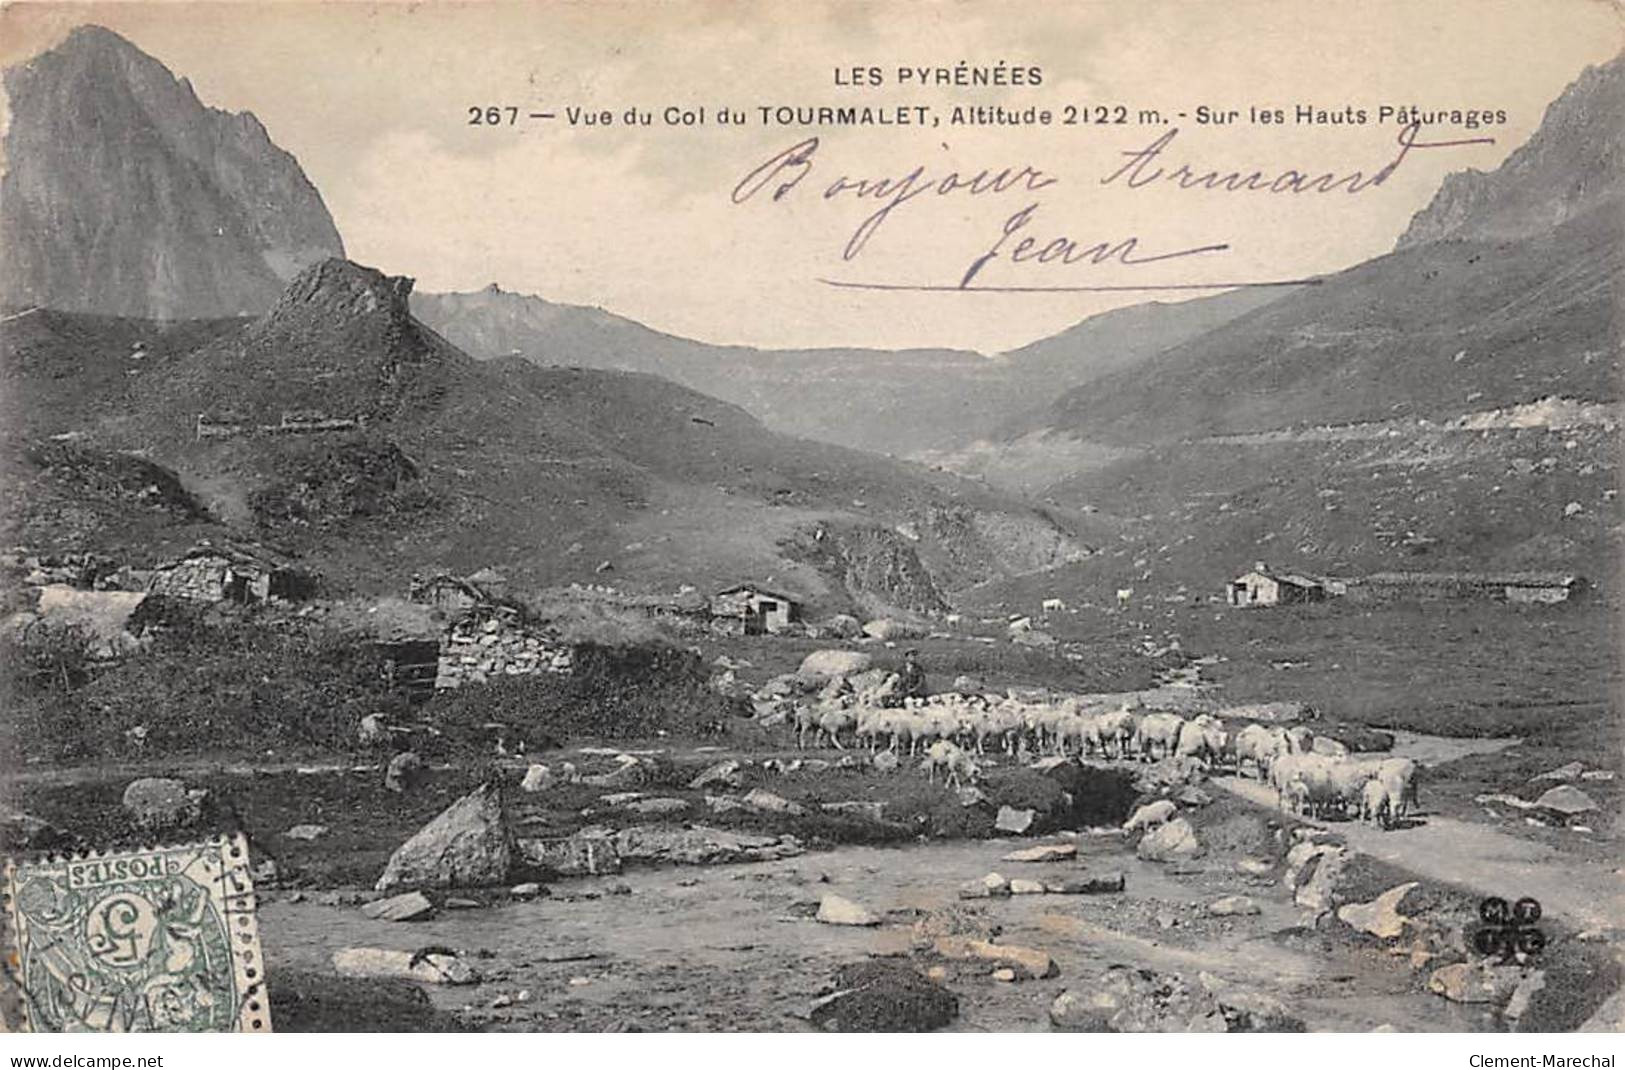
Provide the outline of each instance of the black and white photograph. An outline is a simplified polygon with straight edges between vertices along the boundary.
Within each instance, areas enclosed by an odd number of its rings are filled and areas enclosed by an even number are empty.
[[[18,2],[0,5],[0,859],[0,1029],[19,1053],[137,1053],[66,1033],[1482,1034],[1447,1061],[1563,1050],[1569,1061],[1481,1065],[1611,1066],[1625,1022],[1620,444],[1625,262],[1625,8],[1599,0],[744,2]],[[1011,1057],[1086,1058],[1085,1039],[1049,1035]],[[1591,1047],[1514,1047],[1516,1034],[1602,1034]],[[1332,1039],[1289,1049],[1340,1066]]]

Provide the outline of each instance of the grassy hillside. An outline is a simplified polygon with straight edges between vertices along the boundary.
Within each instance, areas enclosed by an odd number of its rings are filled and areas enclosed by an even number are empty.
[[[588,579],[637,587],[773,579],[813,598],[845,606],[855,593],[841,575],[824,575],[793,548],[822,530],[857,554],[873,532],[885,532],[886,552],[920,557],[940,586],[1050,566],[1080,551],[1063,524],[995,491],[923,467],[774,433],[737,407],[644,374],[572,368],[540,368],[518,360],[476,362],[411,318],[405,305],[410,283],[335,259],[302,274],[267,316],[232,331],[199,330],[208,343],[191,352],[144,358],[139,376],[80,375],[80,391],[57,387],[51,362],[33,358],[12,368],[21,396],[41,399],[38,433],[72,431],[83,448],[139,456],[177,474],[187,498],[220,524],[300,553],[339,589],[396,589],[412,568],[505,566],[522,587]],[[68,318],[30,353],[68,353],[64,367],[101,366],[85,352],[119,351],[129,327]],[[119,541],[117,496],[94,538]],[[155,533],[131,528],[130,549],[144,554]],[[274,430],[315,419],[329,421],[328,430]],[[213,434],[198,436],[200,415]],[[30,529],[48,539],[50,524]]]
[[[741,406],[774,430],[856,448],[902,455],[956,446],[990,434],[1015,415],[1046,404],[1058,391],[1138,362],[1277,296],[1240,291],[1176,304],[1151,303],[1094,316],[1057,335],[995,358],[954,350],[887,351],[854,349],[771,350],[710,344],[664,334],[602,310],[557,304],[540,298],[503,292],[494,286],[474,293],[416,294],[411,301],[414,313],[465,351],[484,360],[516,355],[541,366],[579,366],[651,373]]]
[[[1133,445],[1254,431],[1394,418],[1442,419],[1465,412],[1530,401],[1554,394],[1601,401],[1619,398],[1618,312],[1625,272],[1625,201],[1615,201],[1539,236],[1505,241],[1452,241],[1410,248],[1356,266],[1154,357],[1138,369],[1113,375],[1063,396],[1047,411],[1007,431],[1008,441],[1033,432],[1059,432],[1094,442]]]

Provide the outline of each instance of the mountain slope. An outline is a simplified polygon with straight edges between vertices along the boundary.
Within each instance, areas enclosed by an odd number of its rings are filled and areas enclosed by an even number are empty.
[[[163,65],[109,30],[87,25],[74,30],[61,45],[5,72],[11,119],[4,146],[8,169],[0,183],[0,243],[7,252],[0,270],[0,300],[11,306],[34,306],[156,319],[221,317],[262,312],[297,271],[320,258],[342,254],[342,244],[324,204],[292,156],[275,146],[252,113],[229,114],[203,105],[186,81],[176,79]]]
[[[1101,443],[1131,445],[1297,426],[1405,417],[1439,420],[1471,410],[1529,402],[1553,394],[1600,401],[1618,398],[1619,308],[1625,277],[1625,179],[1616,163],[1625,107],[1625,59],[1583,74],[1548,110],[1548,122],[1496,172],[1469,182],[1477,192],[1468,204],[1449,181],[1395,252],[1344,271],[1162,353],[1131,373],[1112,375],[1063,396],[1046,412],[1009,429],[1008,438],[1056,432]]]
[[[1243,291],[1172,305],[1154,303],[1092,317],[1062,333],[994,359],[955,350],[764,350],[741,346],[718,346],[667,335],[607,312],[504,292],[494,286],[474,293],[414,294],[413,312],[465,351],[483,360],[515,354],[542,366],[578,366],[649,372],[740,405],[775,430],[866,450],[906,455],[956,446],[993,433],[1005,421],[1054,397],[1057,390],[1081,384],[1113,369],[1129,366],[1278,295]]]
[[[1587,69],[1548,109],[1537,132],[1491,173],[1469,170],[1448,176],[1429,205],[1415,216],[1396,247],[1402,249],[1446,238],[1488,239],[1523,236],[1543,232],[1583,214],[1619,193],[1621,171],[1625,166],[1625,54],[1605,64]]]
[[[298,551],[341,588],[390,589],[414,568],[503,566],[521,586],[604,579],[628,586],[716,585],[747,578],[780,582],[826,606],[930,610],[950,591],[996,576],[1053,567],[1085,552],[1063,522],[980,486],[920,466],[772,433],[743,410],[648,375],[592,369],[540,368],[515,359],[478,363],[411,318],[407,304],[411,283],[334,258],[303,271],[265,316],[144,372],[128,390],[128,408],[112,413],[89,397],[77,412],[61,410],[56,425],[94,444],[137,453],[174,471],[201,506],[242,532]]]
[[[1065,507],[1090,511],[1104,533],[1102,554],[1045,580],[1055,590],[1081,589],[1102,598],[1123,587],[1180,596],[1216,592],[1233,571],[1257,560],[1308,574],[1505,569],[1571,570],[1606,590],[1612,586],[1625,533],[1618,499],[1622,299],[1625,295],[1625,179],[1617,165],[1625,86],[1620,60],[1582,75],[1548,110],[1546,124],[1495,173],[1448,181],[1397,249],[1236,318],[1127,372],[1104,376],[1014,427],[995,448],[955,458],[957,467],[1002,485],[1026,487]]]

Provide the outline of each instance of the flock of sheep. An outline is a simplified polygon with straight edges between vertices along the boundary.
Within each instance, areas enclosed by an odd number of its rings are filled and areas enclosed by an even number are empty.
[[[1288,728],[1252,723],[1233,731],[1210,713],[1187,719],[1173,712],[1145,711],[1121,702],[1103,703],[1099,697],[1075,696],[1059,701],[1028,701],[1016,696],[945,693],[897,701],[895,675],[875,687],[854,692],[833,681],[815,703],[798,706],[795,718],[798,746],[867,746],[872,754],[883,748],[899,756],[919,756],[930,777],[943,770],[951,786],[975,781],[980,772],[972,755],[985,755],[990,747],[1009,756],[1043,754],[1151,761],[1171,757],[1191,759],[1211,770],[1227,766],[1239,776],[1251,775],[1274,786],[1280,807],[1313,817],[1342,816],[1390,826],[1411,811],[1417,796],[1417,764],[1410,759],[1355,757],[1343,743],[1300,726]]]

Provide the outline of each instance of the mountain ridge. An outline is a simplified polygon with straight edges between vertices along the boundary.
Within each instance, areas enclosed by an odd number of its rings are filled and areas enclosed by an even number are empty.
[[[113,31],[89,24],[74,29],[63,42],[4,73],[11,116],[5,142],[7,170],[0,182],[0,239],[8,252],[0,272],[0,296],[7,304],[156,319],[203,319],[263,312],[301,267],[329,255],[343,255],[343,243],[325,206],[293,156],[274,144],[262,123],[250,112],[231,113],[205,105],[184,79]]]

